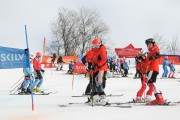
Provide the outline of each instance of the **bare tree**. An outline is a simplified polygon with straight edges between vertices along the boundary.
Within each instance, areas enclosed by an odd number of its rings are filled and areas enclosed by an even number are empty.
[[[51,41],[51,43],[47,45],[46,52],[47,50],[48,54],[52,55],[52,53],[58,53],[58,55],[61,48],[62,48],[61,43],[60,45],[59,41],[55,40],[57,41]]]
[[[57,45],[48,45],[51,46],[58,47],[62,49],[63,47],[64,51],[64,55],[73,55],[75,51],[82,55],[91,47],[91,43],[92,39],[99,38],[103,41],[106,37],[109,31],[109,27],[101,20],[96,10],[85,9],[83,8],[76,11],[63,8],[60,8],[58,12],[58,18],[52,23],[51,27],[52,33]],[[55,42],[51,42],[51,44],[55,44]]]
[[[55,39],[56,37],[55,41],[58,41],[59,45],[59,46],[63,46],[64,51],[64,55],[71,55],[73,54],[72,49],[72,47],[77,47],[75,46],[74,46],[74,42],[72,38],[72,32],[74,31],[75,21],[76,23],[75,19],[76,21],[76,15],[75,11],[69,10],[70,9],[61,8],[63,9],[59,9],[58,13],[58,17],[56,21],[52,23],[51,28],[52,32],[54,36]],[[52,44],[54,44],[53,42]]]
[[[109,30],[108,26],[104,23],[103,23],[98,14],[96,10],[92,10],[83,8],[81,8],[78,13],[77,24],[78,32],[76,32],[77,34],[76,33],[77,42],[81,44],[78,44],[78,49],[81,55],[82,55],[91,47],[91,43],[92,39],[97,38],[101,38],[102,40],[106,33],[107,35],[109,31]]]
[[[168,43],[167,48],[167,53],[173,55],[180,55],[180,48],[178,40],[178,36],[176,35],[174,35],[171,42]]]
[[[157,33],[153,36],[153,37],[156,43],[159,47],[161,51],[161,53],[166,53],[167,42],[166,42],[165,38]]]

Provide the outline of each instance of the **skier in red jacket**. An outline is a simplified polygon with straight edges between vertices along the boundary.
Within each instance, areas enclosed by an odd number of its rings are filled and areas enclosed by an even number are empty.
[[[143,102],[142,96],[146,88],[147,84],[147,78],[148,66],[149,66],[147,58],[146,60],[146,55],[147,53],[145,51],[141,50],[138,55],[137,57],[138,63],[136,67],[137,68],[137,72],[138,70],[140,75],[141,81],[141,87],[139,91],[137,92],[136,101],[137,102]]]
[[[44,73],[44,71],[41,67],[41,61],[40,63],[42,54],[39,52],[38,53],[37,51],[36,56],[33,60],[33,65],[35,76],[35,82],[33,86],[33,88],[34,90],[32,91],[37,92],[41,92],[40,88],[43,82],[43,77],[42,73]]]
[[[108,68],[107,59],[107,55],[106,48],[99,39],[94,39],[92,42],[92,48],[85,56],[82,60],[82,61],[84,64],[88,62],[92,63],[90,68],[92,71],[90,72],[91,74],[92,79],[90,81],[92,91],[93,99],[93,103],[95,104],[99,104],[101,105],[106,104],[104,89],[103,89],[105,86],[104,82],[106,78],[105,79],[105,75],[107,72]]]
[[[149,60],[148,75],[148,83],[147,81],[149,88],[149,90],[147,92],[146,100],[148,103],[149,104],[164,104],[165,102],[161,91],[156,88],[154,84],[156,82],[157,76],[159,73],[159,65],[160,51],[159,47],[156,45],[154,39],[150,38],[145,41],[145,42],[149,51],[149,53],[147,57],[147,60]],[[156,98],[155,100],[151,100],[151,97],[153,92],[154,92],[155,98]]]

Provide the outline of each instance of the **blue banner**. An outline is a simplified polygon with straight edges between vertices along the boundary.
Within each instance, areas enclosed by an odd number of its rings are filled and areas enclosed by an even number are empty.
[[[0,69],[5,69],[20,68],[25,68],[29,67],[29,53],[28,49],[18,49],[14,48],[2,47],[0,45]]]

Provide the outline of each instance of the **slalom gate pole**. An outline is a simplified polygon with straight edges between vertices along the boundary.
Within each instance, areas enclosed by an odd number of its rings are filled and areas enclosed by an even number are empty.
[[[24,75],[20,77],[10,88],[12,88],[20,81],[21,81],[24,76]]]
[[[53,65],[51,61],[51,76],[53,76],[52,65]]]
[[[74,88],[74,71],[73,71],[72,84],[72,91]]]
[[[29,50],[28,41],[27,28],[25,24],[25,31],[26,39],[26,43],[28,51],[28,55],[29,67],[29,72],[30,70],[30,63]],[[33,91],[33,86],[32,88],[33,84],[32,86],[33,83],[31,79],[30,83],[31,87],[31,95],[32,107],[32,111],[34,111],[34,104]]]

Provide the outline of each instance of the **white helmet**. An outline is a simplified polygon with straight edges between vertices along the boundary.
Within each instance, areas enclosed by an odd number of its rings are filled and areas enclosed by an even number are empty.
[[[145,50],[140,50],[142,51],[139,51],[138,56],[146,56],[147,52],[143,51]]]

